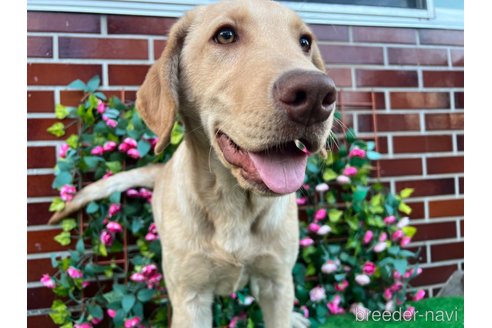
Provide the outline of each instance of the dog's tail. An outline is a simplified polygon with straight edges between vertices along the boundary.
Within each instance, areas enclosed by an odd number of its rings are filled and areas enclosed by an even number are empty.
[[[48,223],[51,224],[55,224],[72,213],[80,209],[88,203],[92,201],[108,197],[115,192],[121,192],[133,187],[140,187],[153,188],[159,172],[161,171],[164,164],[155,164],[119,173],[106,179],[102,179],[87,186],[78,192],[73,199],[65,204],[65,208],[61,211],[54,213]]]

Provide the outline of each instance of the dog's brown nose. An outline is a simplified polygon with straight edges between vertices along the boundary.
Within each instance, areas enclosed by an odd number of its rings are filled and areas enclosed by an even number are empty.
[[[274,84],[273,89],[273,97],[278,106],[286,111],[290,119],[294,121],[308,126],[325,121],[333,110],[336,99],[336,90],[333,80],[321,72],[296,70],[282,74]]]

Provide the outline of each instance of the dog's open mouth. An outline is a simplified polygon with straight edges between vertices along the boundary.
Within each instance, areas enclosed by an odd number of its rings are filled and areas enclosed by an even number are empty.
[[[309,152],[301,141],[293,141],[278,145],[256,152],[247,151],[240,147],[225,134],[219,131],[217,134],[217,141],[226,161],[235,166],[241,168],[241,174],[243,178],[261,187],[265,187],[270,191],[279,194],[285,194],[294,192],[302,186]]]

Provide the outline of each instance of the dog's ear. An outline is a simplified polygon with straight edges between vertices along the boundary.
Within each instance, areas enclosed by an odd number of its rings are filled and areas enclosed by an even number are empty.
[[[162,152],[169,143],[171,131],[173,127],[177,110],[179,106],[179,60],[184,41],[191,25],[193,21],[194,14],[191,11],[175,23],[171,29],[168,38],[166,46],[159,59],[150,68],[142,85],[137,92],[136,106],[141,116],[150,129],[158,136],[158,142],[155,148],[155,153],[158,154]]]
[[[316,42],[313,42],[312,49],[312,61],[315,66],[319,69],[324,72],[326,72],[325,64],[320,52],[319,48]]]

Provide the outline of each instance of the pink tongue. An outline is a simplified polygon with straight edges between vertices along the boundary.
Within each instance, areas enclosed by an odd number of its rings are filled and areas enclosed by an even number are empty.
[[[305,170],[307,162],[307,154],[300,152],[290,153],[249,153],[251,159],[265,185],[273,192],[281,194],[285,194],[294,192],[300,188],[303,183],[304,179]]]

